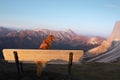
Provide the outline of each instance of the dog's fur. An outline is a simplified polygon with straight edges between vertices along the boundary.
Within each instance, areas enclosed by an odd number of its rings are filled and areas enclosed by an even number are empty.
[[[40,46],[40,49],[50,49],[51,47],[52,42],[56,40],[56,38],[52,35],[48,35],[48,37],[44,40],[43,41]]]
[[[51,47],[52,42],[56,40],[56,38],[52,35],[48,35],[48,37],[44,40],[43,41],[41,44],[39,48],[45,50],[46,49],[50,49]],[[47,62],[43,61],[35,61],[35,62],[37,66],[37,73],[36,73],[38,77],[40,76],[42,71],[42,67],[46,65]]]

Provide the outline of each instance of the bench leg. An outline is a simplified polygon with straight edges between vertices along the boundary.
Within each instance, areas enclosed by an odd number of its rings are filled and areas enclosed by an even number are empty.
[[[23,62],[20,62],[20,69],[22,73],[24,72],[23,67]]]
[[[14,56],[17,69],[18,76],[20,73],[19,62],[18,55],[16,51],[14,51]]]
[[[14,52],[14,56],[17,69],[17,73],[18,77],[17,75],[17,80],[20,80],[20,67],[19,66],[20,64],[17,52],[15,50]]]
[[[71,51],[69,54],[69,58],[68,71],[68,76],[69,80],[72,80],[71,71],[71,69],[73,61],[73,53]]]

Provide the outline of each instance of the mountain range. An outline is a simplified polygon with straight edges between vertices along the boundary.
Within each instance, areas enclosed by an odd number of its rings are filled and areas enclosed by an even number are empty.
[[[52,45],[51,49],[64,49],[68,50],[70,49],[75,50],[77,49],[86,51],[101,44],[104,39],[105,41],[105,38],[98,36],[93,36],[79,35],[75,33],[75,32],[70,29],[63,31],[58,31],[45,29],[41,29],[27,30],[29,29],[23,30],[16,30],[8,28],[2,27],[0,27],[0,50],[4,49],[5,48],[12,48],[19,49],[17,48],[24,49],[39,49],[39,47],[43,40],[49,35],[54,35],[57,39]]]

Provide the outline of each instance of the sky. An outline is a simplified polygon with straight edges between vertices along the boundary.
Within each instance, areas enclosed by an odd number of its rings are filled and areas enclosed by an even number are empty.
[[[116,21],[120,20],[120,0],[0,0],[0,26],[9,27],[7,28],[24,29],[43,29],[62,30],[71,29],[75,32],[79,34],[88,34],[105,36],[109,36],[113,29]]]

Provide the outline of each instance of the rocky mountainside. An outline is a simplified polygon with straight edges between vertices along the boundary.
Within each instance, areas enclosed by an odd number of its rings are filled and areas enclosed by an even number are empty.
[[[114,27],[113,31],[109,38],[105,41],[103,41],[103,43],[99,46],[95,48],[91,49],[87,52],[85,54],[84,59],[88,62],[113,62],[119,59],[120,57],[120,21],[116,22],[116,23]]]
[[[120,41],[113,41],[110,48],[108,49],[106,49],[108,50],[100,54],[92,56],[87,59],[87,62],[117,62],[120,58]]]
[[[120,39],[120,21],[117,21],[114,28],[112,33],[108,39],[110,42],[115,41],[119,41]]]

